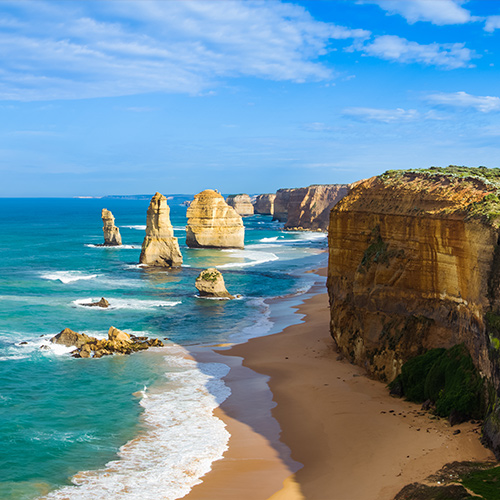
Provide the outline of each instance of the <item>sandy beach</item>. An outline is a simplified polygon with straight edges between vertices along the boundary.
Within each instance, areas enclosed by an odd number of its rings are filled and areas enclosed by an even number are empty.
[[[480,444],[478,424],[467,423],[451,428],[448,423],[420,410],[420,406],[390,396],[385,384],[369,379],[361,368],[340,359],[329,333],[328,299],[323,287],[318,286],[315,294],[297,308],[296,314],[303,315],[302,323],[288,327],[278,334],[253,339],[246,343],[215,352],[204,347],[192,352],[197,360],[223,362],[232,366],[226,381],[233,393],[218,410],[218,414],[226,423],[231,436],[228,451],[185,499],[221,500],[225,499],[254,500],[390,500],[405,485],[415,481],[421,481],[450,461],[494,459],[492,453]]]

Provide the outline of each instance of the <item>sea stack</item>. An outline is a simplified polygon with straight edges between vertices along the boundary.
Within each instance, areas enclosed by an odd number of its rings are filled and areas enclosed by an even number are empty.
[[[201,296],[211,298],[221,298],[234,299],[234,297],[227,291],[222,274],[215,268],[208,268],[200,273],[196,280],[195,285]]]
[[[104,246],[117,246],[122,245],[122,240],[120,235],[119,228],[114,225],[114,217],[111,211],[104,208],[102,210],[103,231],[104,235]]]
[[[288,206],[291,195],[294,190],[292,189],[284,188],[278,190],[275,197],[274,202],[273,216],[273,220],[277,220],[280,222],[286,222],[288,217]]]
[[[222,196],[216,191],[208,189],[194,196],[193,201],[187,211],[188,222],[186,228],[186,243],[189,247],[196,248],[204,247],[207,248],[244,248],[244,227],[241,216],[231,207],[227,204]]]
[[[274,211],[274,202],[277,194],[262,194],[257,196],[254,203],[254,213],[265,215],[273,215]]]
[[[226,201],[229,206],[233,207],[238,214],[242,216],[249,216],[254,214],[254,208],[251,201],[249,194],[238,194],[236,195],[231,195],[227,197]]]
[[[167,203],[166,197],[157,192],[151,200],[147,213],[146,237],[143,242],[140,258],[140,263],[150,266],[165,267],[179,267],[182,263],[182,257],[177,238],[174,237],[173,228],[169,218],[170,209]]]

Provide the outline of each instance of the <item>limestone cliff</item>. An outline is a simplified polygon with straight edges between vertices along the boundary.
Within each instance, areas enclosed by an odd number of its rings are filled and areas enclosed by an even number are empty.
[[[284,188],[277,191],[275,196],[274,203],[273,220],[277,220],[281,222],[286,222],[288,215],[288,205],[290,198],[293,189],[288,189]]]
[[[500,386],[498,366],[500,338],[500,170],[496,169],[450,167],[423,171],[392,171],[359,183],[332,210],[330,219],[328,287],[331,309],[331,332],[341,352],[351,361],[364,366],[375,378],[390,381],[397,376],[404,361],[433,347],[448,347],[464,342],[481,373],[497,392]],[[489,442],[500,454],[500,439],[495,443],[495,436],[500,436],[500,408],[498,404],[489,419]]]
[[[208,189],[194,196],[193,201],[187,210],[188,222],[186,228],[186,244],[190,247],[237,248],[244,248],[244,228],[241,216],[231,207],[227,204],[222,196],[216,191]]]
[[[167,267],[179,267],[182,263],[182,256],[177,239],[174,237],[173,228],[169,218],[170,210],[168,206],[166,197],[157,192],[151,200],[147,213],[146,237],[144,239],[140,256],[140,263],[150,266]]]
[[[326,231],[328,228],[330,212],[333,206],[337,203],[348,193],[350,186],[346,184],[332,184],[330,185],[314,185],[304,188],[294,189],[290,191],[287,207],[287,216],[285,229],[294,229]]]
[[[114,217],[111,211],[104,208],[102,210],[103,231],[104,235],[104,246],[117,246],[122,245],[122,240],[120,235],[119,228],[114,225]]]
[[[227,197],[226,201],[229,206],[233,207],[238,214],[242,216],[249,216],[254,214],[254,208],[249,195],[247,194],[239,194],[237,195],[231,195]]]
[[[273,215],[274,211],[274,202],[277,194],[261,194],[256,197],[254,204],[254,212],[258,214],[267,215]]]

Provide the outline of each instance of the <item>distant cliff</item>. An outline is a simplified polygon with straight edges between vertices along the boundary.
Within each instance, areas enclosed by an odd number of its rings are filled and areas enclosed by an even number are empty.
[[[277,194],[261,194],[256,197],[254,204],[254,212],[258,214],[267,215],[273,215],[274,211],[274,202]]]
[[[281,222],[286,222],[288,217],[288,206],[291,194],[294,189],[284,189],[286,188],[277,190],[274,201],[273,216],[273,220],[277,220]]]
[[[249,195],[247,194],[238,194],[236,195],[229,195],[226,200],[226,202],[229,206],[233,207],[238,214],[242,216],[249,216],[254,214],[254,208]]]
[[[376,378],[390,382],[399,374],[403,362],[434,347],[448,347],[463,343],[470,353],[475,364],[490,386],[490,412],[485,429],[486,438],[495,451],[500,455],[500,408],[498,403],[500,339],[500,169],[450,167],[445,169],[434,168],[424,171],[392,171],[359,183],[332,210],[330,219],[328,287],[331,309],[331,332],[341,352],[350,360],[365,367]]]

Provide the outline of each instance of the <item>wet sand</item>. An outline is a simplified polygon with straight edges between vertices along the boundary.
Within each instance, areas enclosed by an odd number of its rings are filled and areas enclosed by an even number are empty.
[[[391,500],[402,487],[414,481],[421,481],[447,463],[456,460],[493,460],[493,455],[479,443],[478,425],[467,423],[451,428],[447,422],[420,411],[420,406],[390,397],[385,384],[367,378],[362,369],[339,359],[329,332],[329,314],[327,294],[319,293],[297,307],[297,313],[305,316],[300,324],[291,326],[274,335],[253,339],[246,343],[216,352],[206,348],[199,348],[192,353],[200,361],[217,361],[231,365],[231,371],[225,379],[233,394],[219,407],[218,416],[225,421],[231,434],[229,449],[197,486],[185,498],[189,500],[300,500]],[[460,435],[452,434],[460,428]]]

